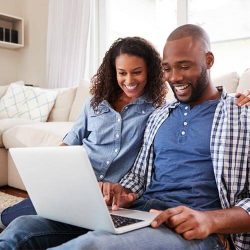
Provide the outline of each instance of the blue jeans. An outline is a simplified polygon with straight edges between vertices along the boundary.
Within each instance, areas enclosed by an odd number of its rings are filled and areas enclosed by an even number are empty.
[[[204,240],[196,240],[188,241],[164,226],[156,229],[149,227],[133,231],[120,235],[116,235],[101,231],[90,231],[77,227],[53,221],[37,216],[23,216],[18,218],[14,221],[4,230],[0,236],[0,249],[10,250],[14,249],[19,250],[26,249],[46,249],[53,247],[52,249],[70,250],[85,249],[92,250],[90,249],[110,250],[115,249],[124,250],[131,249],[144,250],[151,249],[188,250],[220,250],[224,249],[217,236],[213,234]]]
[[[0,220],[1,218],[2,223],[4,226],[8,226],[14,219],[23,215],[35,215],[37,214],[33,205],[30,199],[28,198],[24,200],[10,207],[9,207],[2,211]]]
[[[56,247],[53,249],[89,249],[99,249],[103,250],[108,249],[117,249],[121,250],[126,249],[153,249],[186,250],[190,249],[195,250],[220,250],[224,249],[217,235],[212,235],[204,240],[196,240],[188,241],[182,238],[181,236],[164,226],[157,229],[155,229],[148,227],[130,232],[120,235],[115,235],[101,231],[92,231],[63,223],[53,221],[37,216],[21,216],[11,223],[0,235],[0,249],[15,249],[19,250],[24,249],[47,249],[52,247]],[[166,209],[166,204],[156,200],[145,201],[141,199],[136,202],[136,208],[142,210],[147,210],[151,208],[162,209]]]

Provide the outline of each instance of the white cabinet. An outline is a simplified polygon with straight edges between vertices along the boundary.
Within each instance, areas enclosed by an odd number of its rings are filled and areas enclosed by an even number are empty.
[[[23,18],[13,16],[1,13],[0,14],[0,47],[2,47],[10,49],[17,49],[23,47],[24,47],[24,22]]]

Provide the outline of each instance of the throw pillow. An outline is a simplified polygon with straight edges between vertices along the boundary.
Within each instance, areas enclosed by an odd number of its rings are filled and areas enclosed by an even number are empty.
[[[50,112],[54,104],[58,92],[54,90],[42,89],[38,87],[26,86],[21,85],[12,83],[8,88],[4,96],[0,100],[0,119],[5,118],[21,118],[44,122],[47,121]]]

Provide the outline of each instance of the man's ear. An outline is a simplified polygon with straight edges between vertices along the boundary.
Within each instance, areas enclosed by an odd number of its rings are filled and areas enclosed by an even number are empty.
[[[209,51],[209,52],[206,53],[206,60],[207,68],[209,69],[213,66],[214,62],[214,57],[213,53]]]

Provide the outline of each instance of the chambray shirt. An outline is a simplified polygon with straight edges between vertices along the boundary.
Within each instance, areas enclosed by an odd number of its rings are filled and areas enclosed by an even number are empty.
[[[138,98],[133,102],[125,106],[120,113],[114,110],[106,100],[100,103],[96,110],[93,110],[90,104],[90,99],[86,102],[82,111],[78,119],[75,123],[72,129],[65,137],[63,141],[65,144],[72,145],[83,145],[87,152],[90,160],[95,172],[98,181],[118,182],[128,171],[132,166],[139,151],[142,144],[143,136],[147,120],[149,116],[155,109],[151,102],[146,101],[143,96]]]
[[[250,111],[249,107],[236,107],[234,98],[229,96],[223,92],[219,103],[217,106],[214,117],[210,139],[210,149],[214,172],[220,200],[223,209],[237,206],[243,209],[250,215]],[[154,153],[153,142],[156,134],[160,126],[167,118],[171,109],[175,109],[180,103],[176,102],[157,109],[150,117],[148,121],[144,136],[143,144],[133,167],[124,178],[120,182],[123,186],[141,195],[151,182],[151,178],[154,170]],[[230,235],[236,249],[245,250],[250,250],[250,232],[246,233]]]

